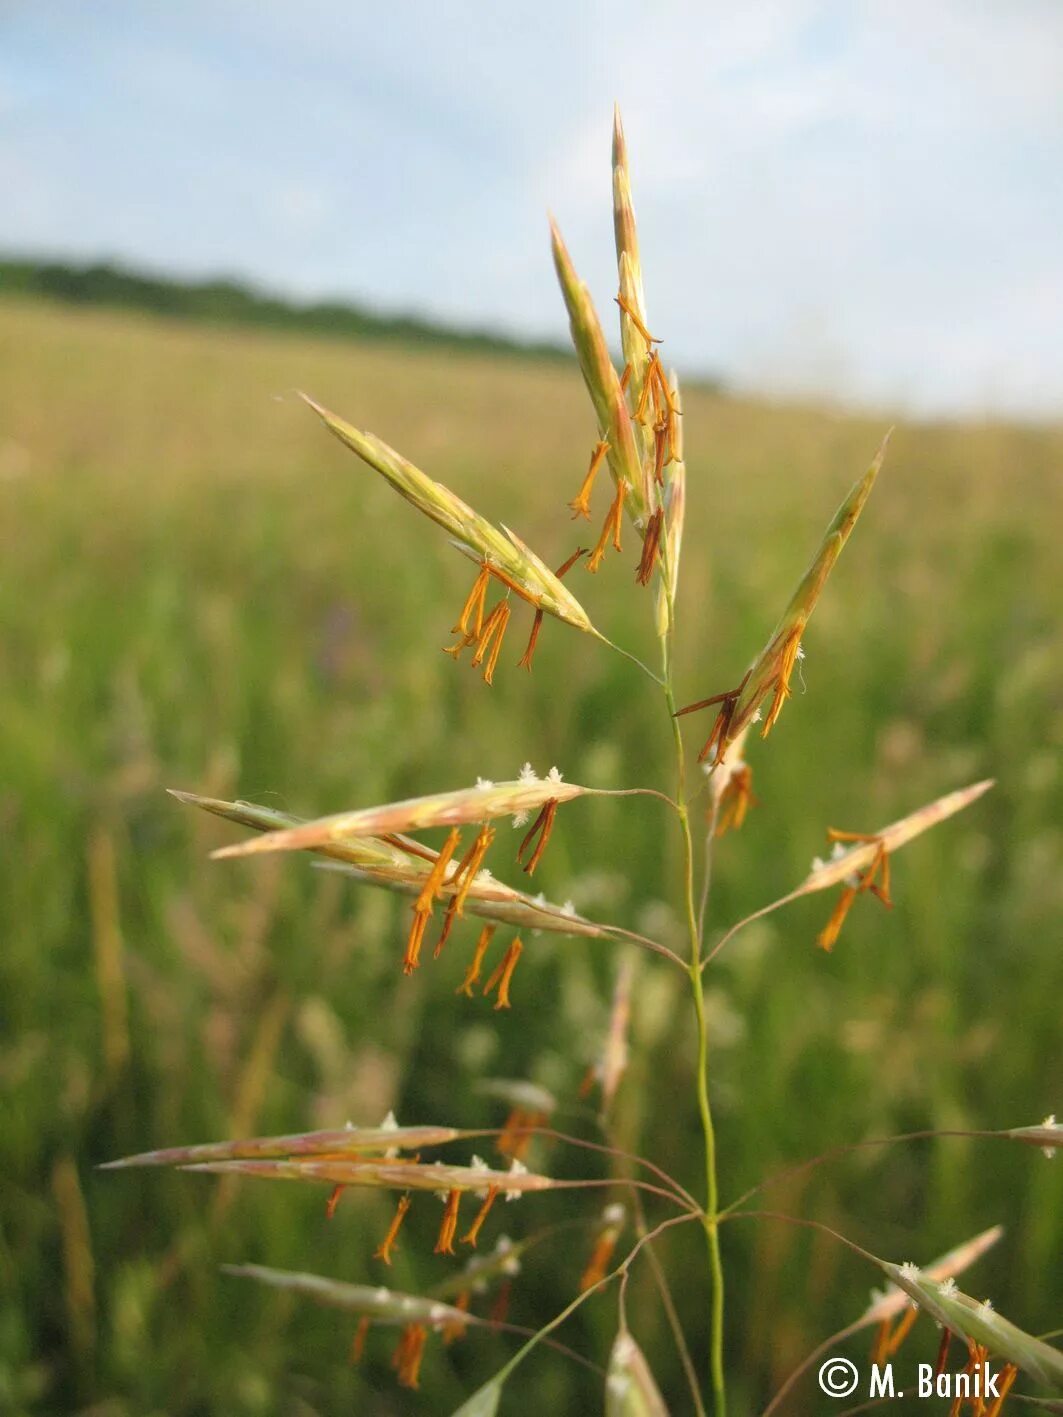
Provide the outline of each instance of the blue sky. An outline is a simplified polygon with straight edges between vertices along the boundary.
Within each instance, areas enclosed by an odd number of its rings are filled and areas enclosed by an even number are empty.
[[[1054,0],[750,0],[746,4],[567,0],[367,4],[357,0],[186,0],[174,5],[138,0],[5,0],[0,7],[0,183],[6,196],[0,246],[83,258],[105,256],[184,274],[234,273],[297,295],[336,295],[537,336],[564,337],[565,324],[549,261],[545,211],[555,212],[578,266],[604,307],[613,294],[608,155],[612,100],[620,101],[631,147],[651,321],[671,362],[762,392],[892,404],[909,413],[1063,415],[1063,4]]]

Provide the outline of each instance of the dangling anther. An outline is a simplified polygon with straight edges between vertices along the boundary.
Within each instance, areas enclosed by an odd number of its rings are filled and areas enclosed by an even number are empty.
[[[826,925],[817,936],[817,943],[820,948],[828,952],[832,950],[845,920],[858,894],[858,887],[846,886],[842,892]]]
[[[897,1353],[917,1320],[920,1310],[914,1305],[909,1305],[895,1327],[890,1334],[884,1352],[883,1361],[890,1359]]]
[[[441,1330],[444,1343],[447,1346],[465,1336],[468,1325],[454,1318],[444,1323]],[[464,1313],[469,1311],[471,1296],[469,1290],[463,1290],[453,1300],[452,1307]]]
[[[649,584],[657,558],[663,522],[663,509],[658,508],[650,517],[644,534],[642,552],[636,575],[637,582],[644,586]]]
[[[868,888],[882,904],[892,910],[893,904],[890,894],[890,861],[889,854],[884,845],[880,845],[879,851],[874,864],[879,873],[879,880],[877,884],[868,880]]]
[[[482,627],[472,662],[474,668],[479,667],[486,654],[487,658],[483,674],[484,681],[490,685],[493,680],[493,675],[510,615],[510,608],[507,600],[503,599],[497,603],[485,620]]]
[[[674,417],[679,416],[679,411],[663,365],[655,350],[651,355],[650,367],[647,376],[652,378],[655,384],[655,404],[661,412],[667,411]]]
[[[513,1159],[524,1161],[536,1130],[548,1120],[548,1114],[515,1106],[508,1115],[496,1145],[500,1155]]]
[[[765,739],[780,715],[784,703],[791,696],[790,679],[797,660],[803,626],[798,624],[785,634],[778,651],[779,658],[774,680],[772,701],[766,716],[761,735]]]
[[[668,420],[664,418],[654,424],[653,429],[655,442],[654,451],[654,479],[658,486],[663,486],[664,480],[663,471],[666,463],[673,460],[671,456],[666,458],[665,454],[669,447],[668,430]]]
[[[420,952],[425,932],[430,915],[430,911],[419,911],[414,909],[410,930],[407,939],[403,963],[403,974],[410,975],[420,965]]]
[[[488,1316],[490,1322],[498,1324],[505,1322],[509,1311],[509,1304],[512,1287],[511,1281],[507,1278],[500,1286],[493,1302]]]
[[[647,384],[652,384],[655,415],[654,424],[655,434],[659,426],[667,436],[668,455],[663,461],[663,466],[678,460],[677,422],[680,412],[675,401],[675,396],[659,357],[653,353],[647,373]]]
[[[363,1357],[367,1335],[369,1331],[370,1323],[368,1316],[362,1316],[357,1324],[349,1352],[348,1361],[351,1365],[357,1365]]]
[[[456,916],[456,895],[448,903],[439,937],[433,950],[433,959],[439,957],[450,935]]]
[[[517,666],[530,671],[532,660],[545,614],[542,607],[536,609],[528,642],[525,650]],[[588,553],[586,548],[577,548],[554,573],[558,579],[562,579],[580,557]]]
[[[452,628],[452,633],[459,635],[459,639],[452,645],[444,647],[444,651],[457,660],[467,647],[474,643],[482,633],[485,601],[491,574],[490,568],[485,560],[480,570],[460,613],[458,621]]]
[[[650,356],[646,378],[651,392],[653,404],[654,425],[665,423],[670,405],[667,395],[667,386],[662,363],[654,350]]]
[[[632,367],[630,362],[626,362],[622,374],[619,381],[619,386],[621,394],[625,394],[629,385],[632,374]]]
[[[871,893],[889,909],[893,904],[889,894],[890,882],[889,854],[881,837],[876,834],[855,833],[828,828],[828,838],[835,843],[852,843],[875,846],[875,851],[868,866],[850,877],[827,924],[817,939],[820,947],[829,951],[838,937],[841,926],[858,894]]]
[[[460,840],[460,833],[453,827],[435,859],[413,907],[413,919],[407,941],[403,965],[404,974],[410,975],[419,965],[421,948],[428,921],[431,917],[434,901],[446,878],[447,867]]]
[[[460,658],[465,649],[476,642],[476,635],[470,632],[461,636],[454,644],[447,646],[443,646],[443,652],[451,656],[456,661]]]
[[[452,628],[452,633],[466,635],[469,631],[469,621],[473,620],[473,637],[478,636],[482,630],[483,616],[487,589],[490,579],[490,571],[486,561],[481,567],[473,586],[463,606],[458,621]]]
[[[523,668],[530,671],[533,657],[544,618],[544,611],[539,607],[535,612],[532,626],[526,648],[518,663],[518,667]]]
[[[488,1188],[487,1194],[468,1231],[462,1238],[461,1243],[476,1247],[479,1233],[499,1193],[498,1185],[493,1185]]]
[[[869,865],[861,875],[858,889],[861,893],[870,891],[886,908],[892,908],[893,904],[890,894],[890,869],[889,854],[879,834],[854,833],[828,828],[827,834],[830,841],[842,843],[875,844],[877,849]]]
[[[458,917],[463,915],[465,901],[483,860],[495,837],[495,830],[489,824],[484,824],[469,848],[461,859],[450,880],[450,885],[457,888],[450,907]]]
[[[399,1200],[395,1212],[385,1236],[375,1253],[374,1257],[389,1265],[391,1264],[391,1252],[395,1245],[398,1234],[411,1202],[408,1194],[404,1194]]]
[[[587,548],[579,547],[558,567],[554,574],[559,580],[564,578],[567,573],[580,558],[587,554]]]
[[[1000,1384],[996,1397],[991,1406],[986,1412],[985,1417],[1000,1417],[1004,1403],[1018,1375],[1018,1367],[1013,1363],[1008,1362],[998,1375]]]
[[[453,1244],[457,1227],[461,1195],[460,1190],[454,1189],[448,1192],[446,1200],[444,1214],[434,1251],[437,1254],[454,1255]]]
[[[617,551],[621,550],[621,532],[623,508],[628,488],[627,482],[622,478],[618,483],[614,499],[606,516],[598,542],[588,561],[588,570],[594,573],[598,570],[610,540]]]
[[[669,455],[666,460],[666,464],[679,461],[679,457],[677,449],[677,436],[676,438],[677,429],[676,424],[677,414],[674,409],[670,412],[668,428]]]
[[[718,839],[732,829],[738,830],[743,824],[749,808],[758,805],[758,800],[751,790],[752,770],[747,764],[732,767],[718,803],[715,835]]]
[[[509,1009],[511,1005],[509,989],[513,974],[524,947],[518,936],[510,944],[503,959],[490,976],[482,991],[484,997],[489,996],[497,984],[498,996],[494,1006],[495,1010]]]
[[[718,704],[720,709],[709,736],[698,756],[698,762],[708,761],[718,762],[729,744],[731,737],[731,729],[737,705],[749,677],[748,672],[736,689],[715,695],[688,705],[676,712],[675,716],[679,717]]]
[[[891,1320],[887,1318],[881,1321],[877,1327],[870,1354],[870,1362],[874,1365],[879,1365],[884,1361],[889,1342],[891,1330]]]
[[[592,452],[589,466],[578,494],[568,505],[572,511],[574,519],[582,515],[589,519],[590,513],[590,495],[598,472],[611,444],[604,440],[600,440],[595,446]]]
[[[403,1328],[399,1343],[392,1357],[392,1366],[396,1369],[399,1385],[416,1390],[419,1386],[419,1373],[428,1331],[424,1325],[417,1323],[407,1325]]]
[[[615,301],[623,312],[629,317],[647,344],[652,345],[662,343],[656,337],[652,336],[637,312],[620,292],[615,298]]]
[[[422,886],[414,907],[415,912],[430,913],[434,902],[446,878],[447,867],[460,841],[460,831],[452,827],[431,869]]]
[[[610,1227],[599,1236],[580,1280],[580,1293],[592,1288],[604,1278],[608,1264],[615,1250],[619,1234],[617,1229]]]
[[[470,998],[474,997],[473,986],[480,978],[482,964],[491,940],[497,928],[495,925],[485,925],[482,930],[477,942],[472,960],[467,970],[461,986],[454,992],[464,994]]]
[[[344,1184],[339,1184],[334,1187],[327,1200],[325,1212],[327,1221],[333,1219],[340,1199],[345,1189]]]
[[[633,420],[641,424],[645,424],[647,411],[653,390],[653,382],[650,374],[652,367],[652,363],[645,376],[638,400],[632,414]]]
[[[523,863],[523,857],[538,834],[538,840],[531,857],[524,867],[525,873],[532,875],[542,855],[552,830],[558,806],[557,799],[550,799],[542,808],[520,845],[517,855],[517,863]]]

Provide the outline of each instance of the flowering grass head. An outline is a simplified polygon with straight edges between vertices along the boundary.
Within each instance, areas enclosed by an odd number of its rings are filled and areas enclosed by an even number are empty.
[[[540,934],[599,942],[611,955],[612,1002],[577,1066],[590,1064],[581,1087],[533,1078],[484,1079],[481,1090],[508,1109],[502,1126],[478,1131],[456,1126],[350,1127],[154,1150],[114,1163],[326,1186],[325,1215],[332,1217],[348,1194],[389,1193],[394,1208],[366,1265],[391,1267],[396,1252],[415,1269],[409,1214],[429,1208],[439,1220],[429,1263],[450,1266],[431,1294],[419,1295],[248,1265],[229,1272],[357,1315],[351,1353],[357,1359],[374,1327],[399,1326],[392,1362],[400,1385],[417,1387],[427,1343],[455,1344],[478,1326],[517,1332],[508,1317],[510,1290],[528,1250],[561,1241],[559,1262],[574,1259],[570,1303],[531,1332],[497,1375],[474,1392],[453,1417],[492,1417],[517,1366],[541,1342],[568,1353],[553,1333],[575,1309],[612,1286],[617,1299],[616,1334],[603,1378],[608,1417],[664,1417],[664,1399],[632,1330],[639,1322],[628,1284],[640,1256],[650,1262],[696,1417],[726,1417],[723,1226],[739,1218],[810,1224],[886,1274],[891,1286],[847,1332],[875,1323],[878,1357],[897,1351],[923,1309],[970,1344],[1040,1378],[1061,1380],[1061,1355],[960,1293],[954,1278],[1000,1237],[995,1229],[952,1251],[928,1271],[888,1264],[817,1222],[742,1207],[749,1194],[722,1204],[709,1069],[710,1035],[704,975],[724,945],[747,924],[806,894],[842,888],[818,943],[829,952],[859,895],[891,904],[891,859],[902,846],[981,798],[989,780],[946,795],[874,832],[828,829],[834,850],[793,891],[736,922],[708,949],[710,891],[717,840],[742,825],[754,800],[746,746],[756,722],[766,738],[788,698],[806,627],[877,480],[887,442],[845,497],[771,634],[737,685],[679,709],[676,685],[677,590],[687,500],[716,493],[688,478],[680,383],[662,362],[657,328],[647,311],[627,143],[618,113],[613,131],[612,176],[620,355],[615,359],[589,291],[552,223],[552,250],[579,368],[596,416],[594,442],[571,514],[589,518],[597,481],[607,472],[613,493],[595,546],[575,549],[556,569],[505,526],[497,527],[378,438],[307,400],[331,432],[444,532],[476,570],[447,647],[493,680],[515,600],[533,611],[522,667],[529,667],[547,615],[581,631],[594,655],[617,651],[651,684],[675,750],[675,774],[666,791],[641,785],[608,789],[569,783],[555,767],[541,777],[527,764],[511,781],[486,781],[302,820],[259,805],[177,793],[182,801],[258,833],[213,851],[216,859],[308,851],[352,885],[384,889],[408,903],[401,959],[405,976],[456,947],[450,942],[466,916],[476,917],[455,997],[491,1001],[494,1010],[555,1007],[544,987],[514,987],[518,963]],[[504,823],[516,828],[510,866],[530,878],[539,868],[554,830],[578,829],[579,798],[654,798],[678,853],[683,951],[620,925],[601,923],[502,881],[492,872]],[[690,993],[691,1044],[675,1020],[673,1066],[662,1085],[689,1067],[690,1114],[698,1117],[704,1164],[694,1190],[634,1147],[623,1090],[646,1069],[629,1068],[651,969],[669,969]],[[633,580],[657,591],[646,625],[660,652],[660,675],[597,629],[569,587],[574,567],[600,570],[611,547],[620,552],[625,521],[640,540]],[[653,1244],[679,1225],[703,1247],[709,1299],[707,1331],[694,1346]],[[500,1209],[530,1193],[596,1191],[590,1205],[513,1240],[496,1232]],[[679,717],[710,706],[716,713],[700,755],[708,773],[690,781]],[[964,1134],[1025,1141],[1056,1155],[1059,1129],[1051,1117],[1040,1127]],[[492,1137],[497,1159],[428,1159],[424,1153]],[[707,788],[704,843],[695,842],[698,792]],[[656,957],[635,967],[636,949]]]
[[[556,575],[526,543],[507,527],[497,528],[444,485],[428,476],[375,435],[361,431],[305,395],[305,400],[336,438],[377,471],[411,504],[450,534],[453,545],[479,567],[477,578],[454,629],[462,637],[450,650],[456,656],[464,649],[474,645],[473,663],[477,667],[486,660],[484,679],[491,681],[510,613],[508,600],[511,593],[534,608],[536,616],[549,615],[587,634],[598,635],[584,609],[562,582],[560,573]],[[486,598],[492,583],[500,590],[501,598],[489,613],[485,613]],[[533,621],[536,638],[541,619]]]

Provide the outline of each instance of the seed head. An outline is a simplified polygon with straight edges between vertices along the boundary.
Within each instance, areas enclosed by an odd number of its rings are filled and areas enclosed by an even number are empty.
[[[305,400],[336,437],[388,480],[401,495],[448,532],[456,548],[488,571],[524,600],[584,632],[596,633],[585,610],[547,566],[518,536],[506,527],[499,529],[477,513],[448,488],[427,475],[370,432],[362,432],[304,395]]]
[[[554,261],[569,316],[573,341],[583,377],[596,411],[599,441],[608,444],[607,459],[617,490],[625,486],[628,511],[637,526],[642,525],[648,514],[648,500],[641,455],[625,396],[610,357],[604,334],[588,290],[578,278],[556,224],[551,224]]]
[[[513,815],[521,811],[539,811],[550,802],[564,802],[588,793],[591,789],[549,778],[544,781],[528,782],[520,780],[487,785],[482,780],[475,786],[332,815],[276,831],[213,852],[218,859],[264,852],[313,849],[354,838],[392,836],[399,833],[485,823],[497,817]]]

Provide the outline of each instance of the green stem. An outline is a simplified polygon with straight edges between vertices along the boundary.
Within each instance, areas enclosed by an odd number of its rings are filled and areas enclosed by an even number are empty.
[[[718,1193],[715,1134],[708,1085],[708,1037],[701,959],[701,937],[695,900],[694,851],[688,806],[685,797],[685,756],[674,696],[670,645],[672,617],[669,613],[669,631],[663,638],[664,692],[673,732],[677,772],[676,800],[684,847],[684,901],[690,948],[688,970],[695,1013],[697,1036],[697,1098],[704,1143],[706,1202],[703,1224],[708,1249],[712,1301],[711,1305],[709,1358],[714,1417],[725,1417],[726,1403],[724,1360],[724,1279],[718,1232]]]
[[[584,1303],[614,1280],[627,1274],[639,1252],[665,1231],[677,1225],[688,1223],[697,1217],[689,1214],[671,1217],[660,1223],[652,1230],[640,1236],[623,1261],[613,1270],[581,1292],[552,1319],[531,1335],[525,1343],[495,1375],[457,1410],[454,1417],[473,1414],[479,1410],[477,1403],[492,1387],[500,1387],[530,1352]]]

